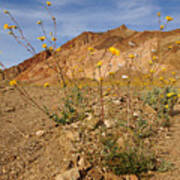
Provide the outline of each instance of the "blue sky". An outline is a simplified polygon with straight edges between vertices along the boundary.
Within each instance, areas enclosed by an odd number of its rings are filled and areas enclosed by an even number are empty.
[[[50,10],[57,20],[58,40],[58,45],[62,44],[85,31],[103,32],[113,28],[119,27],[120,25],[125,24],[128,28],[139,31],[148,30],[156,30],[158,27],[156,12],[160,11],[163,16],[171,16],[175,19],[169,25],[167,30],[170,30],[180,28],[180,13],[179,9],[180,5],[180,0],[52,0],[52,5]],[[26,36],[34,46],[38,52],[42,50],[40,42],[35,38],[42,35],[42,33],[36,22],[41,19],[44,22],[47,32],[53,31],[52,27],[52,23],[44,7],[46,5],[46,1],[42,0],[2,0],[0,4],[0,62],[4,63],[7,67],[17,64],[30,57],[31,57],[31,54],[18,44],[16,42],[3,28],[4,23],[12,24],[8,16],[3,13],[3,9],[10,11],[22,27]]]

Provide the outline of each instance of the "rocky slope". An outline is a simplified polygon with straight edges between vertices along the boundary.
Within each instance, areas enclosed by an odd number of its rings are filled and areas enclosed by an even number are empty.
[[[175,30],[167,32],[153,31],[149,31],[139,32],[128,29],[125,25],[119,27],[102,33],[85,32],[63,45],[62,46],[62,50],[56,56],[56,58],[48,52],[43,52],[29,59],[18,65],[5,70],[1,75],[0,79],[9,79],[16,78],[17,80],[33,82],[40,83],[49,82],[51,83],[56,82],[57,78],[55,71],[50,67],[54,67],[58,64],[63,70],[65,75],[69,77],[74,77],[81,78],[79,77],[98,78],[96,67],[95,69],[96,64],[99,60],[103,60],[103,65],[102,70],[105,75],[107,75],[107,69],[115,72],[119,71],[124,71],[129,54],[133,54],[137,57],[134,60],[132,69],[135,71],[139,71],[145,73],[146,73],[150,70],[149,60],[151,60],[153,55],[157,55],[158,54],[157,50],[159,47],[161,59],[157,60],[157,66],[166,67],[170,71],[172,70],[177,71],[180,67],[180,45],[175,42],[180,40],[179,36],[180,34],[180,29]],[[120,56],[116,57],[115,55],[111,60],[111,54],[107,49],[112,46],[117,47],[120,51]],[[88,47],[93,47],[95,50],[91,56],[88,50]]]

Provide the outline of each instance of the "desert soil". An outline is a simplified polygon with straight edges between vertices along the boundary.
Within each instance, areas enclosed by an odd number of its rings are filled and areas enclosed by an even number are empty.
[[[35,107],[24,101],[16,89],[9,87],[1,87],[0,90],[0,180],[54,180],[56,176],[64,171],[71,163],[74,157],[71,152],[72,146],[71,142],[73,135],[71,132],[71,127],[65,126],[58,126],[44,114]],[[180,115],[175,115],[172,119],[172,126],[165,136],[160,137],[157,142],[157,150],[161,153],[162,157],[170,161],[175,165],[173,170],[163,173],[154,173],[150,179],[155,180],[176,180],[180,179]],[[56,88],[28,87],[28,91],[33,98],[40,104],[46,105],[50,109],[57,109],[57,105],[61,97],[61,93]]]

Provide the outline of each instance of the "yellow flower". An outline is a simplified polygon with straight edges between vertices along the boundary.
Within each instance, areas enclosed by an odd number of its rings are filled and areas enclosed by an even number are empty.
[[[149,63],[151,66],[153,64],[152,60],[150,60]]]
[[[160,18],[161,14],[160,11],[159,13],[158,11],[157,16],[159,16]]]
[[[167,110],[169,107],[168,104],[164,106]]]
[[[167,15],[165,19],[168,21],[172,21],[174,19],[172,17],[168,16]]]
[[[47,48],[47,44],[42,44],[42,48]]]
[[[171,45],[167,47],[169,48],[167,49],[172,49],[174,47]]]
[[[177,80],[173,78],[169,78],[169,80],[171,83],[175,83],[176,81]]]
[[[46,4],[49,6],[53,5],[52,4],[50,1],[46,1]]]
[[[116,73],[114,72],[109,72],[109,75],[114,75]]]
[[[77,87],[80,89],[82,89],[83,86],[81,84]]]
[[[150,69],[150,73],[154,73],[155,71],[156,70]]]
[[[172,72],[172,75],[175,75],[176,73],[177,72]]]
[[[38,20],[36,24],[40,25],[41,23],[42,25],[42,21],[39,20],[39,22]]]
[[[115,55],[119,56],[120,52],[119,50],[113,47],[110,47],[109,50],[113,55]]]
[[[129,56],[128,57],[132,59],[136,58],[135,57],[134,54],[129,54]]]
[[[100,61],[97,63],[97,67],[100,68],[102,65],[102,61]]]
[[[61,47],[58,47],[56,50],[56,52],[60,52],[61,51]]]
[[[178,98],[180,98],[180,94],[178,94]]]
[[[83,72],[83,69],[81,68],[78,69],[79,72]]]
[[[173,92],[171,92],[167,94],[167,97],[171,97],[175,95],[177,95]]]
[[[54,37],[51,38],[52,41],[56,41],[56,38]]]
[[[9,29],[9,25],[8,24],[4,24],[4,29],[6,29],[4,30]]]
[[[180,40],[175,42],[177,43],[176,44],[180,45]]]
[[[164,83],[168,85],[170,83],[166,80],[164,80]]]
[[[97,80],[102,81],[103,81],[103,77],[101,77]]]
[[[17,84],[16,80],[13,80],[9,82],[10,86],[16,86]]]
[[[160,29],[163,30],[164,29],[164,25],[160,25]]]
[[[17,26],[15,25],[10,26],[11,29],[17,29]]]
[[[4,13],[7,14],[10,12],[7,10],[3,10]]]
[[[53,51],[54,50],[52,46],[50,46],[49,49],[51,51]]]
[[[47,38],[45,36],[41,36],[41,37],[36,38],[41,41],[43,41]]]
[[[94,52],[94,48],[90,47],[87,49],[92,52],[93,50]]]
[[[162,72],[166,71],[166,68],[164,66],[161,70]]]
[[[45,84],[44,82],[44,87],[49,87],[49,83],[47,81]]]
[[[162,81],[165,79],[162,77],[160,77],[159,80]]]
[[[158,58],[157,56],[154,56],[153,55],[152,60],[156,61]]]

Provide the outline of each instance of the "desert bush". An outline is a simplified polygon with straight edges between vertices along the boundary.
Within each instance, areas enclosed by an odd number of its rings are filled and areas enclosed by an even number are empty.
[[[178,98],[178,94],[176,89],[174,87],[168,86],[167,87],[161,88],[155,87],[151,90],[145,92],[145,93],[142,97],[145,103],[146,104],[150,105],[156,112],[157,110],[157,112],[159,119],[163,119],[165,120],[164,123],[165,126],[169,126],[169,121],[170,115],[173,110],[174,107],[177,102]]]
[[[62,98],[63,105],[62,106],[58,108],[59,113],[54,113],[56,112],[50,113],[47,107],[45,107],[46,112],[50,119],[54,120],[56,123],[65,125],[66,124],[70,124],[77,121],[85,119],[87,107],[85,106],[87,102],[86,96],[85,98],[79,87],[75,86],[72,89],[65,93],[65,97]]]

